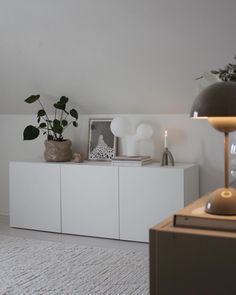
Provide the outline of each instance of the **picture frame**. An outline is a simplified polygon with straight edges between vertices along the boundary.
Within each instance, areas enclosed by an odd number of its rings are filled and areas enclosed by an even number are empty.
[[[110,127],[112,119],[98,119],[94,118],[96,119],[90,119],[89,122],[89,131],[88,154],[88,160],[105,161],[109,161],[116,155],[117,149],[117,139],[111,131]]]

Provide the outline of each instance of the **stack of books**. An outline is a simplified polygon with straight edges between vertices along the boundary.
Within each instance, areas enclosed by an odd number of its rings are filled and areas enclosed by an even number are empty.
[[[140,166],[150,164],[152,163],[152,158],[149,156],[117,156],[112,159],[112,165],[127,166]]]
[[[228,231],[236,231],[236,216],[219,215],[215,215],[211,214],[205,212],[205,205],[209,196],[204,196],[184,208],[175,214],[174,217],[173,223],[175,227],[195,228],[198,229],[219,230]]]

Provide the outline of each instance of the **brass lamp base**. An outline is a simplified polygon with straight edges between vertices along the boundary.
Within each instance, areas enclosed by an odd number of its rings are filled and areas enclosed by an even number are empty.
[[[236,189],[232,188],[220,188],[210,193],[209,198],[205,206],[205,210],[207,213],[219,215],[236,215]]]

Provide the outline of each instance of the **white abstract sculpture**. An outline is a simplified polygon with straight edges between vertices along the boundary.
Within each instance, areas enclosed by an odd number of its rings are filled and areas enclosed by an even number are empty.
[[[136,130],[136,138],[140,140],[146,140],[152,137],[153,133],[153,131],[152,127],[148,124],[143,123],[139,125],[138,126]]]
[[[131,122],[126,118],[122,117],[117,117],[112,120],[111,125],[111,130],[114,135],[121,138],[125,140],[125,145],[126,149],[125,154],[128,156],[134,156],[138,155],[138,142],[143,140],[147,140],[152,137],[153,133],[153,131],[152,127],[148,124],[142,123],[137,127],[136,132],[137,133],[132,134]]]
[[[118,137],[124,137],[130,135],[131,135],[132,131],[131,130],[131,123],[127,118],[121,117],[117,117],[112,120],[110,127],[113,134]]]

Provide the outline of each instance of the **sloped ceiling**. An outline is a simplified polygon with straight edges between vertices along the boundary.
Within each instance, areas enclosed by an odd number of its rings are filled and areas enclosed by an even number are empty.
[[[34,113],[37,107],[25,104],[23,100],[31,94],[41,94],[46,103],[62,95],[68,96],[79,107],[81,113],[94,113],[98,114],[115,113],[187,113],[196,94],[196,78],[204,71],[222,66],[232,61],[236,51],[235,31],[236,27],[236,0],[88,0],[0,0],[0,114],[19,114]]]

